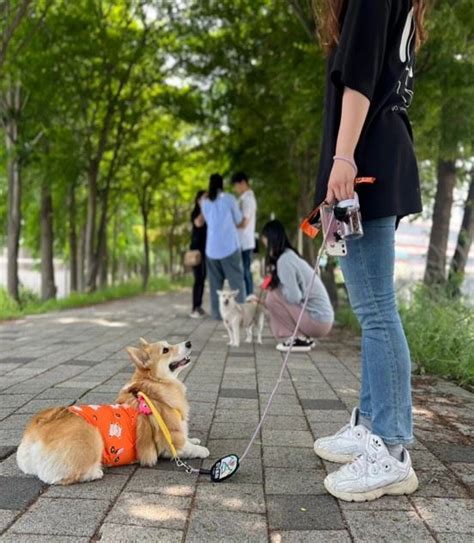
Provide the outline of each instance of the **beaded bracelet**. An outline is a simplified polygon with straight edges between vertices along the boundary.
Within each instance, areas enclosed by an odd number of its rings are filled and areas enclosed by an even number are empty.
[[[344,156],[338,155],[334,155],[333,158],[334,161],[337,160],[343,161],[347,163],[352,166],[355,172],[355,176],[357,176],[358,172],[358,169],[356,164],[353,159]]]

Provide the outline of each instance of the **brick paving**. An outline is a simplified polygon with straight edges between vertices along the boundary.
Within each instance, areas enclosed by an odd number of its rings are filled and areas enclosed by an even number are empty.
[[[150,340],[166,339],[173,343],[190,337],[194,347],[193,363],[184,376],[191,405],[191,436],[201,438],[211,451],[211,458],[203,462],[207,466],[224,453],[242,453],[278,375],[282,360],[267,329],[263,346],[245,344],[238,349],[227,349],[223,326],[211,320],[194,321],[187,317],[188,293],[142,297],[86,308],[39,316],[0,325],[0,537],[0,542],[148,542],[246,542],[337,542],[388,541],[461,543],[474,541],[474,454],[473,443],[474,395],[450,383],[428,377],[414,379],[416,438],[412,451],[413,462],[421,483],[418,491],[410,497],[391,497],[368,503],[344,503],[327,495],[322,484],[325,474],[338,466],[318,460],[311,449],[314,438],[339,430],[357,401],[359,381],[358,340],[338,330],[309,354],[295,354],[262,432],[240,472],[226,483],[213,484],[205,477],[190,476],[162,460],[155,469],[135,466],[108,469],[102,481],[65,487],[49,487],[17,470],[14,454],[24,427],[32,413],[53,405],[112,402],[121,386],[129,379],[132,368],[123,347],[136,344],[140,335]]]

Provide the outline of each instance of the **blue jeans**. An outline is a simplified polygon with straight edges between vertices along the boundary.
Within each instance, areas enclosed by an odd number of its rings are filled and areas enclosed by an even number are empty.
[[[242,250],[242,261],[243,265],[244,279],[246,291],[246,296],[253,294],[253,279],[252,275],[251,268],[253,249],[248,250]]]
[[[360,397],[360,414],[371,419],[373,432],[378,435],[388,444],[405,444],[412,441],[411,365],[409,349],[397,308],[394,285],[395,229],[396,216],[367,221],[363,222],[364,234],[362,238],[347,242],[347,256],[340,258],[340,264],[347,288],[352,308],[358,319],[362,329],[362,379]]]
[[[219,308],[219,301],[217,291],[223,288],[225,278],[229,282],[230,289],[239,291],[237,301],[242,304],[245,300],[245,288],[242,264],[242,259],[240,249],[229,256],[222,259],[216,259],[206,258],[207,269],[209,280],[211,307],[212,317],[217,320],[221,320]]]

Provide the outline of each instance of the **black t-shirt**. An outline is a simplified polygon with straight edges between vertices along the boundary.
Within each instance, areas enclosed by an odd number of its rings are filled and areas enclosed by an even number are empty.
[[[191,214],[192,231],[191,236],[191,241],[190,250],[199,250],[203,253],[205,252],[207,231],[207,226],[206,222],[202,227],[198,227],[194,224],[194,220],[201,214],[201,210],[199,206],[196,205]]]
[[[376,177],[374,185],[360,185],[358,191],[363,219],[372,219],[395,215],[400,217],[413,213],[420,212],[422,208],[417,164],[413,148],[412,132],[407,112],[412,100],[415,44],[415,24],[411,0],[347,0],[343,13],[340,42],[328,58],[324,124],[320,164],[316,189],[316,205],[324,200],[327,190],[327,185],[333,162],[341,116],[343,89],[348,87],[365,95],[372,103],[354,155],[360,176]]]

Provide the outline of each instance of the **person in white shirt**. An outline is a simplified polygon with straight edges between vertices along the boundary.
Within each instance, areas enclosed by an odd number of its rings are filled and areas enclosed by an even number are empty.
[[[244,278],[246,291],[246,296],[253,294],[253,279],[251,269],[252,257],[255,247],[255,235],[256,221],[257,203],[254,193],[251,189],[248,176],[243,172],[237,172],[232,177],[232,183],[235,191],[239,197],[239,205],[244,219],[238,229],[244,274]]]

